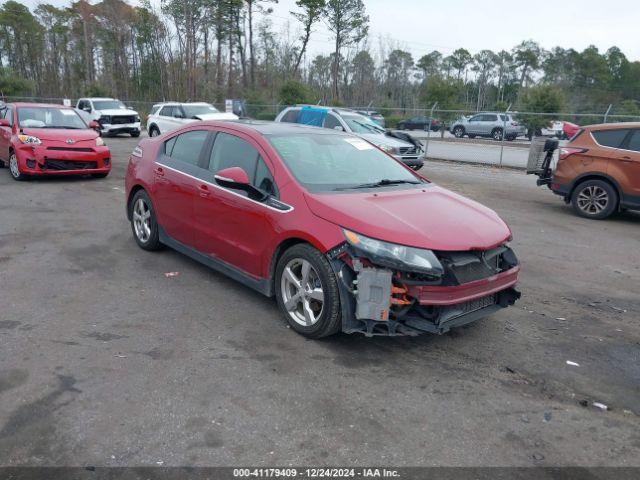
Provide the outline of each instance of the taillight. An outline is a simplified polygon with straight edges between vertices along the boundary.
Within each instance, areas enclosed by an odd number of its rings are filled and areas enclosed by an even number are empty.
[[[589,149],[579,148],[564,147],[560,149],[560,160],[564,160],[570,156],[574,154],[577,154],[586,153]]]

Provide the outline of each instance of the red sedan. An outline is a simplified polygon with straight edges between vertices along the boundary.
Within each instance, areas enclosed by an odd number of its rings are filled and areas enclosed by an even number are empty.
[[[11,176],[16,180],[23,180],[30,176],[90,174],[95,177],[107,177],[111,168],[111,155],[109,149],[97,132],[85,123],[73,108],[50,104],[14,103],[0,105],[0,164],[8,164]]]
[[[515,290],[519,269],[518,259],[508,245],[512,232],[492,210],[431,183],[365,140],[340,132],[283,123],[251,122],[201,122],[161,136],[143,140],[130,156],[126,177],[127,211],[136,243],[145,250],[157,250],[163,243],[223,273],[268,296],[274,296],[292,329],[313,339],[341,331],[371,335],[416,335],[424,332],[443,333],[512,305],[521,295]]]

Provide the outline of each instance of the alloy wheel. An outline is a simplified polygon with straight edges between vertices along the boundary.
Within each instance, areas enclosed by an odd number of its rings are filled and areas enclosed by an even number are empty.
[[[15,178],[19,178],[21,174],[19,170],[16,154],[12,153],[9,160],[9,166],[11,175]]]
[[[597,215],[606,209],[609,203],[609,194],[602,188],[595,185],[590,185],[583,189],[578,195],[577,202],[578,208],[587,214],[592,215]]]
[[[301,258],[295,258],[287,263],[282,273],[281,280],[281,290],[283,303],[288,314],[297,324],[308,327],[317,323],[321,318],[324,307],[324,292],[321,280],[316,270],[309,261]]]
[[[151,235],[151,211],[149,205],[143,198],[139,198],[134,204],[133,215],[133,220],[135,233],[140,242],[145,243],[148,241]]]

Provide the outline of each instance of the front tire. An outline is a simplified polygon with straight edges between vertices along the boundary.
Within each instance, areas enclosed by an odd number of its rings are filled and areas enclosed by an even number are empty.
[[[154,209],[151,201],[147,193],[143,190],[138,190],[131,201],[130,208],[131,228],[137,244],[144,250],[152,251],[160,249],[161,245],[159,239],[159,230]]]
[[[287,250],[278,261],[275,277],[275,286],[277,302],[289,325],[298,333],[306,337],[315,339],[332,335],[341,330],[341,307],[337,281],[334,273],[326,257],[309,244],[298,244]]]
[[[465,134],[465,130],[463,127],[459,126],[458,126],[454,128],[453,133],[456,138],[463,138]]]
[[[152,137],[156,137],[160,135],[160,131],[157,126],[153,125],[149,130],[149,136]]]
[[[601,180],[589,180],[580,184],[574,189],[571,199],[572,206],[577,214],[582,217],[597,220],[606,219],[614,213],[618,206],[618,195],[614,187],[608,182]]]
[[[15,154],[15,152],[10,152],[9,163],[9,170],[11,175],[14,180],[19,181],[24,181],[27,176],[20,171],[19,163]]]

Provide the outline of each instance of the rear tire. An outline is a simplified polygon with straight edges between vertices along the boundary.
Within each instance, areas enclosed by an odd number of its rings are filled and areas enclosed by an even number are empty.
[[[571,202],[575,212],[582,217],[597,220],[605,219],[612,215],[616,210],[618,206],[618,194],[615,188],[609,183],[603,180],[588,180],[577,185],[572,193]]]
[[[471,139],[475,139],[476,137],[476,135],[472,135],[470,134],[467,136]]]
[[[492,131],[491,136],[495,141],[502,141],[503,137],[503,129],[501,128],[496,128]]]
[[[151,200],[145,190],[139,190],[134,196],[129,206],[130,210],[129,215],[131,219],[131,226],[134,237],[139,247],[145,250],[154,251],[161,248],[161,244],[159,240],[159,230],[154,209]]]
[[[138,138],[140,136],[140,132],[134,132],[130,133],[130,135],[132,138]]]
[[[290,327],[298,333],[309,338],[315,339],[333,335],[341,330],[341,307],[337,279],[326,257],[309,244],[298,244],[287,250],[278,261],[275,274],[275,292],[278,305],[285,316]]]
[[[26,180],[27,176],[21,172],[20,173],[19,163],[16,156],[14,152],[10,152],[9,163],[9,167],[10,173],[13,179],[17,181],[22,181]]]
[[[457,138],[463,138],[465,134],[465,131],[464,127],[458,126],[456,126],[453,131],[454,136]]]

